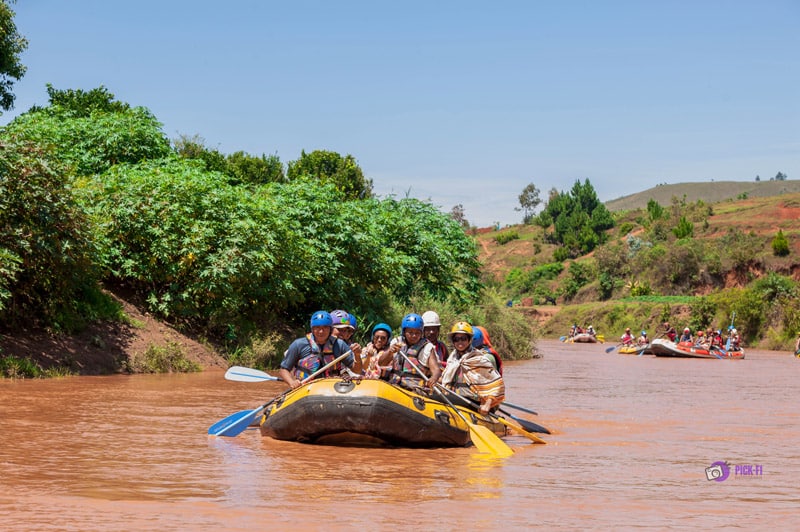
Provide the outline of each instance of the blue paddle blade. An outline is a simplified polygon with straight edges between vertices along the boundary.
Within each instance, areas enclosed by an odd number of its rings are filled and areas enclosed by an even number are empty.
[[[231,415],[211,426],[208,430],[208,434],[218,436],[235,437],[247,428],[255,420],[264,407],[259,407],[252,410],[244,410]]]

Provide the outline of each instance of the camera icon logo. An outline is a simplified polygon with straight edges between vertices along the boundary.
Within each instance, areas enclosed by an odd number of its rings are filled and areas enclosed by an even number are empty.
[[[711,466],[705,469],[707,480],[721,482],[727,479],[730,473],[730,469],[727,463],[722,461],[717,461],[713,463],[712,462]]]

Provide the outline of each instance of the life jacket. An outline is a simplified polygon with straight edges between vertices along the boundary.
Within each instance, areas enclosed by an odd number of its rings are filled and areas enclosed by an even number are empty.
[[[497,369],[500,375],[503,376],[503,366],[502,359],[498,352],[493,348],[488,332],[483,326],[477,326],[481,331],[483,339],[483,344],[480,348],[493,356],[496,362]]]
[[[429,369],[419,361],[418,357],[424,347],[430,343],[424,338],[413,346],[409,346],[403,342],[400,352],[395,355],[393,369],[389,378],[389,382],[396,384],[401,384],[407,386],[423,386],[430,375]],[[420,376],[425,375],[425,380]],[[405,353],[404,357],[399,353]]]
[[[439,362],[440,367],[444,370],[448,356],[449,356],[446,345],[442,341],[438,341],[435,343],[431,343],[434,347],[435,354]]]
[[[332,361],[336,358],[333,352],[334,338],[330,336],[321,349],[314,339],[312,333],[308,333],[306,337],[309,343],[310,353],[298,361],[295,370],[295,376],[298,380],[302,380],[313,374],[318,370]],[[328,377],[332,376],[339,371],[340,363],[338,363],[325,371],[321,376]]]

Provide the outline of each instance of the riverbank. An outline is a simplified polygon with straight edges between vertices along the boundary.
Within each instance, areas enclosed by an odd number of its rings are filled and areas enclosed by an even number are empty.
[[[226,369],[228,362],[210,346],[183,334],[172,327],[155,319],[151,315],[113,294],[109,294],[122,306],[127,322],[100,321],[92,324],[80,333],[75,335],[58,334],[43,328],[26,328],[0,333],[0,357],[12,357],[30,360],[44,370],[63,368],[74,374],[85,375],[95,375],[121,373],[134,366],[132,362],[152,348],[177,347],[187,360],[196,364],[204,370]]]

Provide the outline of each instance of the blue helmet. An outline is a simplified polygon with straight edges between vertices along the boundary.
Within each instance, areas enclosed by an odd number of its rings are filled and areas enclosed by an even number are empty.
[[[644,330],[642,330],[641,333],[642,336],[646,336],[647,334],[648,333]]]
[[[424,326],[423,320],[421,316],[415,313],[410,313],[405,316],[402,321],[401,326],[402,331],[407,328],[423,330]]]
[[[375,337],[374,336],[377,331],[385,331],[388,335],[390,339],[392,335],[392,330],[390,326],[388,324],[384,323],[378,323],[378,324],[374,326],[372,330],[371,337]]]
[[[349,314],[349,322],[353,329],[357,329],[357,322],[356,318],[353,314]]]
[[[482,331],[478,328],[473,326],[473,334],[472,343],[473,347],[479,347],[484,344]]]
[[[314,313],[311,318],[310,323],[311,327],[320,326],[332,326],[333,322],[332,316],[327,311],[321,310]]]

